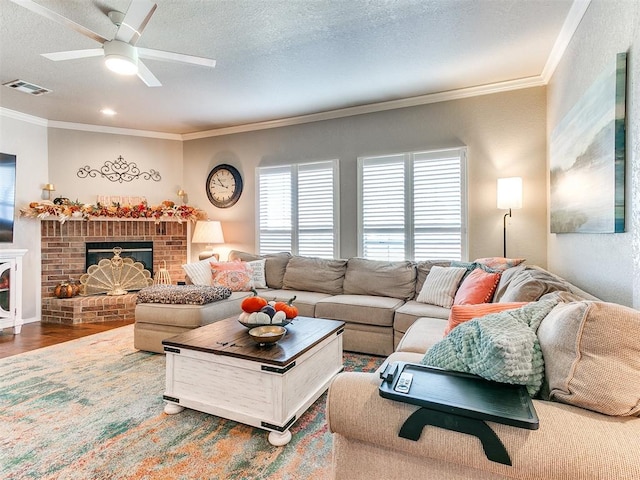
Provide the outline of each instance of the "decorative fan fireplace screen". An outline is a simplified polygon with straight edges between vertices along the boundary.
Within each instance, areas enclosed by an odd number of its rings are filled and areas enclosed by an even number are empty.
[[[117,295],[123,295],[130,291],[139,290],[153,284],[150,272],[144,269],[144,265],[129,258],[122,258],[120,255],[122,249],[118,247],[113,249],[114,256],[110,259],[101,259],[98,264],[90,266],[87,272],[80,277],[80,282],[82,285],[82,291],[84,295],[94,295],[98,294]]]

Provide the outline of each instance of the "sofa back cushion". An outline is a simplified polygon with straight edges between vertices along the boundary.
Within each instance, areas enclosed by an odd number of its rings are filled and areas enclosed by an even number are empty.
[[[293,256],[289,261],[286,267],[283,280],[283,289],[309,291],[337,295],[343,293],[343,285],[347,262],[346,260],[336,260],[313,257]]]
[[[534,267],[527,267],[516,272],[510,280],[500,298],[499,302],[530,302],[539,300],[545,294],[556,291],[571,291],[570,285],[567,282],[560,278],[543,269]]]
[[[638,387],[640,381],[640,312],[625,306],[597,301],[559,303],[542,322],[538,331],[540,346],[545,360],[547,389],[549,399],[614,416],[640,416],[640,397]]]
[[[249,262],[261,259],[265,259],[265,272],[266,286],[270,288],[277,289],[283,288],[283,280],[286,267],[291,258],[291,254],[287,252],[263,255],[263,256],[235,250],[229,252],[229,261],[240,260]]]
[[[344,294],[383,296],[405,300],[413,298],[415,294],[416,270],[414,263],[409,261],[386,262],[355,257],[348,260],[344,283]]]

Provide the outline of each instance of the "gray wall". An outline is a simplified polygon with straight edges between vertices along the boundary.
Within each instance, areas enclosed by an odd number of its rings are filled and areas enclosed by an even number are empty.
[[[640,3],[634,0],[613,1],[609,0],[593,0],[548,86],[547,121],[547,133],[549,137],[556,126],[576,103],[603,70],[614,62],[617,53],[628,51],[627,78],[626,203],[626,233],[614,234],[548,234],[548,265],[551,270],[568,279],[602,299],[636,307],[640,306],[640,233],[639,229],[640,201],[638,195],[640,184],[639,162],[640,136],[639,122],[640,118],[640,63],[637,56],[640,51]]]
[[[502,255],[502,218],[505,211],[496,209],[496,178],[510,176],[522,176],[524,183],[523,209],[515,211],[508,227],[508,256],[526,257],[528,263],[546,266],[546,175],[545,88],[540,87],[323,121],[293,126],[186,141],[183,148],[184,180],[194,204],[205,208],[210,217],[222,221],[227,245],[219,249],[224,258],[225,251],[234,248],[255,251],[255,168],[259,166],[313,160],[340,159],[341,257],[349,257],[357,254],[356,167],[358,156],[433,149],[466,145],[468,149],[469,221],[469,258]],[[208,172],[216,165],[223,162],[235,165],[243,175],[245,185],[243,195],[236,205],[227,209],[217,209],[208,203],[204,186]]]

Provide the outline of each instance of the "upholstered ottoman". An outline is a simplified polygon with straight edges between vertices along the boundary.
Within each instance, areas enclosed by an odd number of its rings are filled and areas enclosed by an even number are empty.
[[[141,350],[159,353],[164,353],[162,341],[186,331],[240,314],[241,310],[240,304],[251,292],[232,292],[222,287],[204,287],[192,285],[178,286],[157,285],[139,291],[135,314],[134,337],[134,347]]]

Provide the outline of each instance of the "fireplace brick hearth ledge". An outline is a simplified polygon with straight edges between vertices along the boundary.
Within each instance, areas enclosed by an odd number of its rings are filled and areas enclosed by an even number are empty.
[[[165,263],[174,284],[185,279],[181,265],[187,262],[187,239],[191,229],[188,222],[165,221],[157,222],[146,219],[121,221],[115,220],[68,221],[61,224],[57,219],[41,220],[41,241],[42,263],[41,291],[42,297],[42,323],[93,323],[114,320],[133,319],[136,294],[132,293],[121,296],[100,296],[74,297],[70,299],[59,299],[54,296],[55,286],[61,282],[78,279],[85,273],[85,242],[144,241],[152,241],[154,271],[158,271]]]

